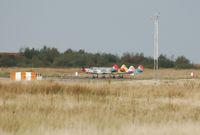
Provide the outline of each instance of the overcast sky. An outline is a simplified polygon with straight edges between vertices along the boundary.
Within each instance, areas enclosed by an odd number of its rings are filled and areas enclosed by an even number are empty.
[[[0,0],[0,52],[17,52],[22,47],[29,47],[40,48],[45,45],[51,47],[57,47],[61,52],[69,48],[76,50],[83,49],[88,52],[106,52],[120,55],[126,52],[143,52],[145,56],[153,56],[153,39],[154,25],[149,18],[157,12],[160,12],[159,24],[160,32],[160,53],[166,54],[169,57],[173,55],[176,57],[182,55],[186,56],[188,58],[193,62],[200,63],[200,0]]]

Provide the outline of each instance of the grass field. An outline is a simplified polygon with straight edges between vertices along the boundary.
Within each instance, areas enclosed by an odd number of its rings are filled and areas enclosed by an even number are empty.
[[[181,80],[164,80],[156,82],[151,80],[116,81],[111,80],[103,81],[70,82],[48,81],[36,81],[30,82],[26,81],[18,82],[7,80],[0,80],[0,134],[3,135],[55,135],[133,135],[180,135],[199,134],[200,130],[200,83],[199,79]]]

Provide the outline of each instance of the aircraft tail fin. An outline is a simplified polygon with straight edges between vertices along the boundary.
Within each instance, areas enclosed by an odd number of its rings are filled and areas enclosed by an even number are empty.
[[[119,68],[117,64],[114,64],[112,68],[112,72],[117,72]]]
[[[135,73],[139,74],[140,73],[144,72],[144,67],[141,65],[139,65],[137,69],[136,68]]]
[[[128,74],[131,74],[135,72],[135,70],[134,66],[130,66],[128,70]]]
[[[128,72],[128,69],[125,64],[123,64],[120,69],[121,72]]]

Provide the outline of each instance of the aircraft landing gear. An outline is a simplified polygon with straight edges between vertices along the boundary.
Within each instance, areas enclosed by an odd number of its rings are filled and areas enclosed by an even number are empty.
[[[95,77],[95,73],[92,78],[94,78],[92,79],[98,78],[98,73]]]
[[[116,78],[114,74],[112,77],[114,80]]]
[[[119,75],[118,77],[119,79],[123,78],[123,75]]]

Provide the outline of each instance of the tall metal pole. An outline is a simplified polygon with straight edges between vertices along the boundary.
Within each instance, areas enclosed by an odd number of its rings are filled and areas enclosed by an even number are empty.
[[[153,18],[155,30],[154,33],[154,79],[157,80],[158,78],[158,67],[159,69],[158,64],[159,50],[159,14],[155,14]]]

